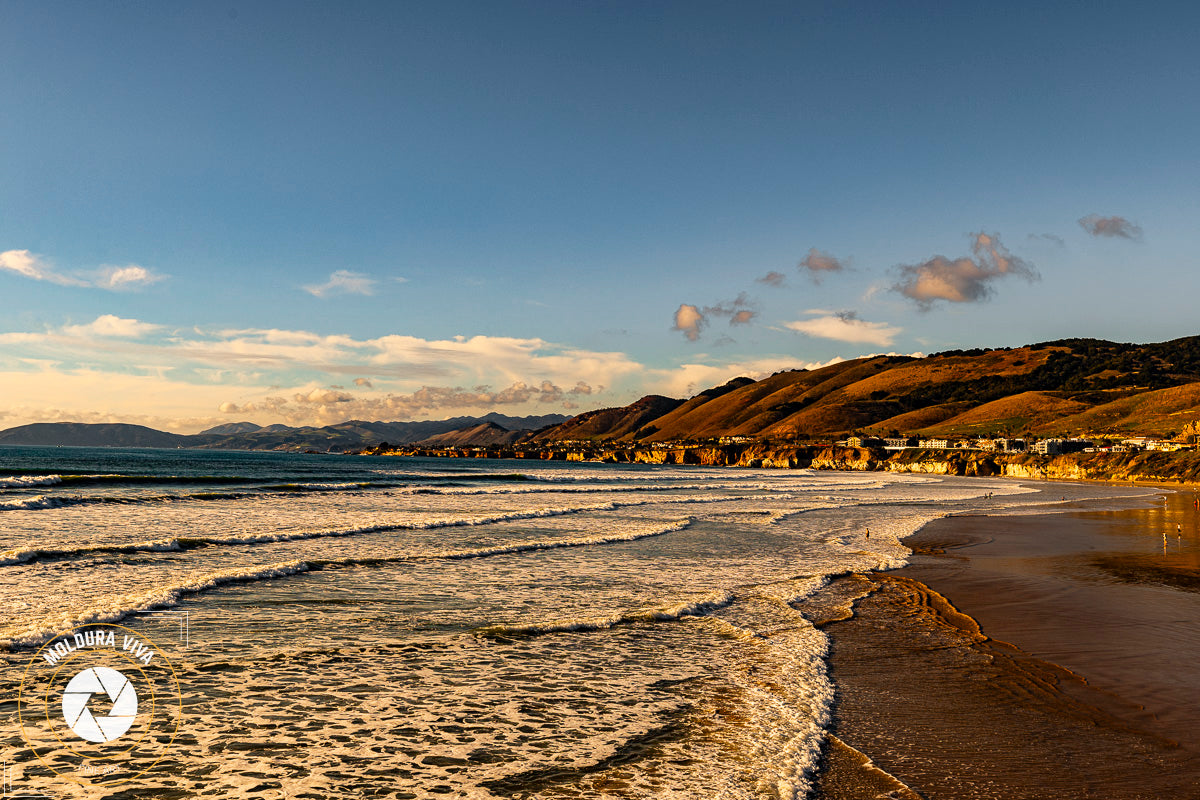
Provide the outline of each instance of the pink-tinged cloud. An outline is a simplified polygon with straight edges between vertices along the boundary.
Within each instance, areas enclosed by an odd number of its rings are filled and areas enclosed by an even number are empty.
[[[683,332],[687,339],[694,342],[698,340],[701,332],[707,323],[707,319],[705,315],[697,306],[688,304],[681,304],[675,313],[673,329]]]
[[[730,324],[746,324],[753,320],[758,313],[753,308],[753,303],[744,291],[732,300],[722,301],[712,306],[705,307],[702,312],[708,317],[726,317],[730,319]]]
[[[1134,223],[1120,216],[1102,217],[1098,215],[1092,214],[1078,220],[1081,227],[1091,235],[1097,237],[1107,237],[1124,238],[1132,240],[1139,240],[1142,236],[1142,229]]]
[[[688,304],[681,304],[675,313],[673,329],[682,331],[690,341],[698,341],[703,330],[713,318],[719,317],[728,318],[730,326],[748,324],[756,318],[758,313],[753,307],[754,303],[743,291],[736,298],[701,308]]]
[[[756,279],[756,282],[777,288],[782,288],[785,284],[786,276],[782,273],[775,271],[769,271],[767,274]]]
[[[916,265],[902,265],[898,268],[901,279],[892,286],[893,290],[915,301],[922,310],[927,310],[938,300],[957,303],[977,302],[990,296],[993,290],[991,282],[1011,274],[1032,282],[1041,278],[1035,269],[1025,261],[1009,253],[994,234],[979,233],[973,235],[972,251],[975,257],[963,257],[952,260],[940,255]]]
[[[472,408],[491,408],[532,403],[555,404],[570,408],[576,407],[571,399],[593,394],[597,390],[587,383],[579,380],[572,389],[564,389],[548,379],[535,382],[517,381],[498,391],[487,385],[469,386],[424,386],[412,393],[391,393],[381,396],[357,396],[333,387],[317,387],[294,393],[289,397],[274,395],[243,403],[224,401],[217,406],[220,413],[246,415],[263,414],[280,417],[293,424],[317,422],[321,424],[352,418],[389,419],[412,417]]]
[[[815,248],[811,248],[805,258],[799,262],[798,267],[802,273],[806,272],[815,282],[820,282],[822,276],[827,273],[844,271],[846,267],[842,260],[830,254],[819,251]]]

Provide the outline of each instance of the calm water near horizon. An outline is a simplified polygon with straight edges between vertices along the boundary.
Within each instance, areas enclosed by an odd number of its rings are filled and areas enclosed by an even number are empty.
[[[826,673],[827,637],[811,622],[838,614],[820,591],[831,575],[904,565],[908,550],[897,541],[943,514],[1044,512],[1065,498],[1127,507],[1154,489],[887,474],[169,450],[0,447],[0,685],[6,789],[57,797],[143,797],[800,798],[809,793],[835,691]],[[183,705],[177,736],[156,765],[127,785],[72,786],[32,755],[22,739],[14,698],[36,648],[60,632],[85,623],[115,623],[157,643],[174,668]],[[79,766],[66,741],[45,759],[65,771]]]

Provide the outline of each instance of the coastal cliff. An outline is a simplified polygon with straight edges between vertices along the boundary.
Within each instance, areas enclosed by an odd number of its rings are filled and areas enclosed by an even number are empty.
[[[505,458],[531,460],[786,469],[807,468],[822,470],[868,471],[986,477],[995,476],[1012,478],[1179,483],[1200,483],[1200,452],[1076,453],[1053,456],[961,450],[908,449],[896,451],[873,448],[782,446],[754,442],[742,444],[692,447],[619,447],[597,446],[589,448],[532,447],[456,448],[376,448],[363,454],[463,458]]]

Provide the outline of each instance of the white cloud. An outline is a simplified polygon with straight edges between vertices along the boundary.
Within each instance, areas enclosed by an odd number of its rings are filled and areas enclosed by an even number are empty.
[[[809,319],[783,323],[786,328],[805,335],[850,343],[871,344],[881,346],[889,346],[903,329],[880,322],[869,322],[858,318],[856,312],[848,311],[833,313],[818,309],[813,309],[806,313],[817,313],[822,315]]]
[[[38,258],[32,255],[29,250],[8,250],[0,253],[0,269],[4,269],[34,280],[43,280],[63,284],[65,281],[63,277],[56,274]],[[67,285],[78,285],[67,282]]]
[[[150,284],[162,280],[163,276],[156,274],[145,268],[137,265],[129,265],[122,267],[107,266],[99,269],[94,285],[103,288],[116,290]]]
[[[159,330],[162,326],[155,324],[142,322],[134,319],[124,319],[110,314],[102,315],[92,322],[86,325],[79,325],[67,326],[62,329],[63,335],[91,337],[89,336],[136,338],[144,336],[152,332]]]
[[[57,271],[44,259],[25,250],[0,251],[0,268],[34,280],[45,281],[65,286],[119,290],[132,289],[162,280],[163,276],[143,267],[131,264],[123,267],[105,266],[90,272],[80,272],[68,274]]]
[[[337,270],[330,274],[329,278],[324,284],[305,285],[303,289],[316,297],[323,298],[331,295],[344,294],[373,295],[376,280],[364,274],[348,270]]]
[[[640,389],[641,394],[652,393],[675,397],[689,397],[705,389],[725,383],[733,378],[743,376],[758,380],[784,370],[815,369],[846,360],[839,356],[825,362],[816,362],[781,356],[769,356],[764,358],[715,364],[689,363],[670,368],[646,370],[645,380]]]
[[[604,392],[605,388],[640,381],[645,367],[622,353],[584,350],[537,339],[480,336],[435,340],[399,335],[366,339],[277,329],[167,331],[162,326],[106,314],[87,324],[70,325],[45,332],[0,333],[0,367],[28,377],[5,385],[23,407],[58,408],[65,414],[105,413],[137,416],[158,403],[144,389],[131,393],[114,406],[99,406],[91,387],[100,373],[160,379],[177,406],[192,406],[185,416],[200,417],[225,406],[223,413],[254,413],[256,421],[298,424],[325,424],[354,418],[403,419],[437,416],[444,409],[485,412],[496,406],[524,407],[541,413]],[[54,372],[62,383],[79,385],[77,390],[38,395],[35,388],[47,379],[29,377],[40,370]],[[179,387],[203,385],[206,400],[200,405],[200,392],[191,397]],[[206,393],[212,390],[221,392],[215,399]]]

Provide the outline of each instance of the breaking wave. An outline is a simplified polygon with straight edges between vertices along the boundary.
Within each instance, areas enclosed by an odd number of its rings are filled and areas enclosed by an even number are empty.
[[[18,548],[0,552],[0,567],[21,565],[36,561],[69,559],[97,555],[181,551],[214,546],[233,547],[337,537],[346,537],[402,530],[432,530],[444,528],[480,526],[504,522],[553,517],[587,512],[615,510],[619,508],[651,504],[716,502],[746,500],[745,496],[711,497],[658,499],[654,501],[612,502],[555,509],[551,508],[498,514],[480,517],[434,520],[428,522],[384,524],[352,528],[286,532],[224,537],[217,536],[179,537],[113,545],[88,545],[64,548]],[[471,553],[475,551],[446,551],[431,557],[444,558],[473,557],[457,553]],[[539,549],[528,544],[511,546]],[[597,542],[608,539],[597,536]],[[592,540],[578,540],[584,544]],[[398,560],[411,560],[412,556]]]
[[[80,612],[68,612],[21,630],[6,632],[0,640],[0,648],[11,650],[23,646],[36,646],[73,627],[86,624],[116,622],[131,614],[176,605],[183,597],[200,593],[225,585],[286,577],[307,571],[310,567],[302,561],[292,561],[248,569],[243,568],[208,573],[188,580],[110,599],[105,604]]]

